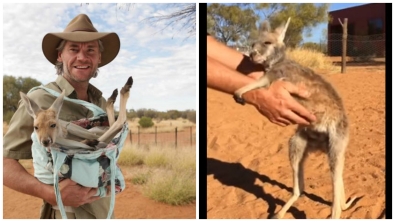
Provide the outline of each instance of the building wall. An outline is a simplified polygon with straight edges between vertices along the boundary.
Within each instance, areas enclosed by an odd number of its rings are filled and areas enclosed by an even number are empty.
[[[328,13],[332,18],[332,22],[328,24],[328,51],[329,55],[337,56],[341,54],[341,41],[332,41],[341,39],[340,35],[332,35],[336,33],[342,34],[342,27],[339,21],[339,19],[344,23],[344,18],[348,18],[348,35],[350,35],[350,47],[347,45],[347,54],[355,52],[357,50],[362,50],[365,38],[358,41],[354,41],[352,36],[360,38],[356,36],[366,36],[366,41],[371,40],[369,45],[372,49],[368,50],[376,50],[376,55],[382,55],[385,48],[385,44],[384,35],[376,35],[380,33],[385,33],[385,4],[381,3],[374,3],[330,12]],[[380,23],[383,29],[375,29],[372,27],[379,27]],[[372,24],[370,30],[368,23]],[[382,41],[379,41],[381,37]]]

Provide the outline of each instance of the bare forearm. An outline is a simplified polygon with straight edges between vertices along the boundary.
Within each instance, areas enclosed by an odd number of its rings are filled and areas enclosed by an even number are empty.
[[[207,56],[208,56],[218,61],[230,69],[235,70],[243,74],[249,75],[252,74],[256,75],[257,73],[262,75],[263,70],[262,66],[256,64],[251,61],[248,56],[245,55],[219,42],[212,36],[207,36]]]
[[[40,198],[45,200],[48,202],[53,203],[55,197],[53,193],[53,188],[51,185],[47,185],[42,183],[29,173],[25,169],[17,160],[7,158],[3,158],[3,184],[8,187],[19,192]]]
[[[244,86],[252,82],[256,81],[255,79],[248,77],[226,67],[221,63],[207,56],[207,86],[210,88],[229,94],[233,95],[235,91]],[[247,103],[255,105],[256,103],[256,90],[252,90],[245,93],[243,97]]]
[[[238,89],[250,83],[254,80],[226,67],[221,63],[212,58],[207,57],[207,86],[209,87],[225,93],[232,94]]]

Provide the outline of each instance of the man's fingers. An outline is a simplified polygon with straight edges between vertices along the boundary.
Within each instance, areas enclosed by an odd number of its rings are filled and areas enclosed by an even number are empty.
[[[299,114],[293,112],[289,110],[285,115],[285,117],[289,120],[294,124],[310,125],[310,122],[303,118],[303,115],[302,117],[298,115]]]
[[[86,188],[90,190],[88,191],[87,195],[88,197],[92,197],[92,196],[96,195],[97,191],[97,188]]]
[[[272,119],[271,122],[284,127],[289,125],[292,124],[290,121],[285,118],[281,117],[277,117],[276,119]]]

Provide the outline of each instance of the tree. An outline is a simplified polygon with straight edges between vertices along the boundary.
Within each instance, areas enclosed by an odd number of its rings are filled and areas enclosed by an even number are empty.
[[[177,110],[169,110],[167,111],[169,118],[174,120],[179,118],[181,117],[181,113]]]
[[[168,14],[151,16],[143,20],[150,22],[148,23],[155,26],[164,22],[164,26],[160,30],[162,31],[168,28],[177,29],[180,31],[186,30],[188,34],[188,37],[195,37],[196,31],[196,3],[173,3],[171,4],[166,4],[167,8],[170,12]],[[177,25],[180,24],[180,26]]]
[[[257,28],[255,24],[258,18],[252,9],[243,9],[236,5],[228,5],[213,3],[207,7],[208,31],[213,35],[220,41],[226,44],[230,42],[235,42],[242,41],[247,39],[250,32]]]
[[[302,42],[304,34],[305,35],[310,37],[312,29],[321,23],[330,21],[330,17],[328,15],[329,4],[323,4],[305,3],[301,4],[289,3],[240,3],[228,5],[213,4],[208,7],[208,14],[215,20],[217,28],[211,28],[215,33],[215,35],[220,37],[229,32],[228,30],[235,26],[242,26],[248,18],[248,13],[252,10],[252,16],[258,18],[262,21],[267,20],[270,22],[272,28],[275,28],[283,23],[285,23],[289,17],[291,17],[291,21],[286,33],[284,41],[288,47],[292,48],[298,46]],[[232,39],[232,41],[239,40],[245,44],[250,45],[253,39],[256,39],[255,27],[247,27],[239,33],[235,34],[232,32],[236,37]],[[250,24],[256,26],[255,21],[254,23],[251,18]],[[232,38],[232,34],[227,34],[228,38]],[[223,20],[228,21],[229,22],[217,22]],[[244,19],[238,19],[238,17],[243,17]],[[234,7],[240,8],[236,10]],[[223,40],[224,43],[228,42]]]
[[[20,95],[19,92],[21,91],[25,93],[26,93],[33,87],[41,85],[42,83],[30,77],[16,77],[7,75],[3,75],[3,120],[7,122],[10,120],[13,114],[17,109],[18,107],[18,103],[20,99]]]
[[[141,108],[143,109],[139,109],[136,111],[137,115],[138,118],[142,118],[143,117],[145,112],[146,112],[147,109],[145,108]]]
[[[157,111],[156,111],[152,109],[148,109],[144,111],[144,116],[151,118],[152,118],[152,119],[157,117]]]

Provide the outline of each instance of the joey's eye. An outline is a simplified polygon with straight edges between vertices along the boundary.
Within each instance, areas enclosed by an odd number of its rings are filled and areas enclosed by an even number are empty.
[[[269,41],[265,41],[264,44],[266,45],[268,45],[273,44]]]
[[[49,127],[54,128],[56,127],[56,124],[53,124]]]
[[[33,129],[38,130],[38,127],[36,126],[33,127],[35,128]]]

